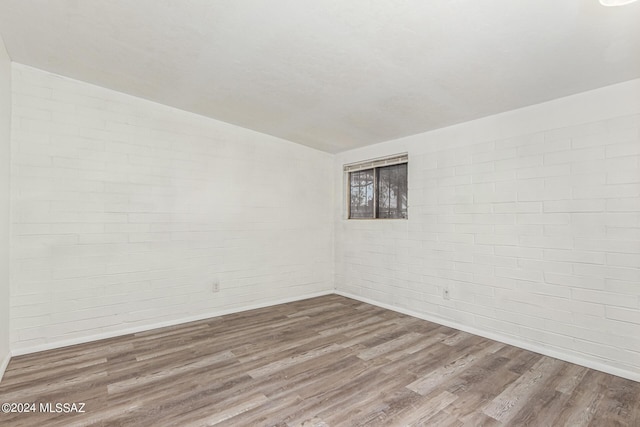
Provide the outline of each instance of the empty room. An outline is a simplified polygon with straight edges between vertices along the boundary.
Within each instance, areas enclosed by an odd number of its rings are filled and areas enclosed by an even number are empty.
[[[0,0],[0,426],[9,426],[555,426],[640,426],[640,0],[441,0],[273,0]]]

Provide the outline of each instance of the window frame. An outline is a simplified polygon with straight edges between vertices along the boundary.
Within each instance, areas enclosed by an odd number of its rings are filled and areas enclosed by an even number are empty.
[[[346,204],[343,212],[345,212],[345,219],[350,220],[407,220],[409,207],[408,196],[408,181],[409,169],[407,152],[395,155],[382,157],[359,162],[346,164],[343,166],[345,189],[345,196],[344,200]],[[379,213],[378,198],[379,175],[378,170],[387,166],[396,166],[394,165],[407,164],[407,170],[406,176],[407,184],[407,212],[405,216],[400,218],[378,217]],[[373,170],[373,208],[372,217],[351,217],[351,173],[364,171],[367,170]]]

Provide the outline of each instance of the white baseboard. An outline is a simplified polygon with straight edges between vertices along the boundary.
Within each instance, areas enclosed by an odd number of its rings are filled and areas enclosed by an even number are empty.
[[[0,380],[12,356],[17,356],[79,344],[166,327],[214,317],[246,311],[331,294],[337,294],[383,308],[467,332],[473,334],[548,356],[635,381],[640,383],[640,374],[635,372],[622,369],[580,356],[543,347],[535,344],[492,332],[486,331],[438,317],[402,308],[338,290],[325,291],[261,303],[233,309],[214,311],[193,316],[161,322],[99,334],[95,334],[66,340],[60,340],[36,346],[22,348],[14,350],[4,358],[0,367]]]
[[[194,321],[261,308],[327,295],[334,294],[334,289],[284,299],[276,300],[245,306],[238,308],[208,312],[193,316],[181,318],[113,331],[98,334],[94,334],[70,339],[55,341],[35,346],[21,348],[13,350],[10,356],[18,356],[79,344],[110,338],[141,332],[164,327],[177,325]]]
[[[470,326],[411,310],[402,308],[345,292],[335,290],[336,294],[414,317],[418,318],[480,336],[531,351],[544,355],[624,378],[638,382],[640,382],[640,374],[635,372],[622,369],[615,367],[593,360],[581,357],[578,355],[567,353],[539,346],[534,343],[523,341],[507,336],[474,328]]]
[[[12,355],[9,351],[4,357],[0,363],[0,382],[1,382],[6,369],[10,361]]]

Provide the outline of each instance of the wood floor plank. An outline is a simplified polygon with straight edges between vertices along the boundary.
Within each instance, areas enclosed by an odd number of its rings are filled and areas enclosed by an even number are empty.
[[[86,403],[85,413],[0,413],[0,426],[180,426],[224,425],[229,426],[425,426],[617,426],[636,427],[640,425],[640,383],[630,381],[336,295],[321,297],[249,311],[13,358],[0,385],[0,402]]]
[[[433,422],[432,418],[458,399],[459,397],[447,391],[443,391],[432,398],[429,405],[421,405],[419,410],[412,408],[401,413],[401,416],[387,420],[385,425],[396,425],[400,426],[413,424],[414,425],[428,425]]]
[[[543,381],[553,375],[558,368],[560,362],[556,359],[543,357],[532,369],[522,375],[491,402],[483,408],[483,412],[487,415],[501,422],[506,423],[517,415],[518,411],[524,407],[527,403],[531,394],[545,382]]]
[[[471,367],[487,355],[494,353],[502,347],[502,343],[493,343],[486,347],[464,355],[441,367],[433,370],[407,386],[410,389],[424,396],[428,394],[435,389],[439,388],[444,383],[452,377],[456,376]]]
[[[394,350],[401,349],[407,343],[413,344],[417,341],[423,338],[422,334],[411,332],[386,341],[382,343],[362,351],[358,355],[358,357],[364,360],[369,360],[373,358],[381,356]]]

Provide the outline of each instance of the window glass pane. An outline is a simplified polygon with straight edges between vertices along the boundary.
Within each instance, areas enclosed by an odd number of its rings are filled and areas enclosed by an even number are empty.
[[[373,218],[373,202],[374,180],[374,169],[369,169],[350,173],[350,203],[349,218]]]
[[[397,165],[382,167],[377,169],[378,197],[378,218],[407,218],[407,163]]]

